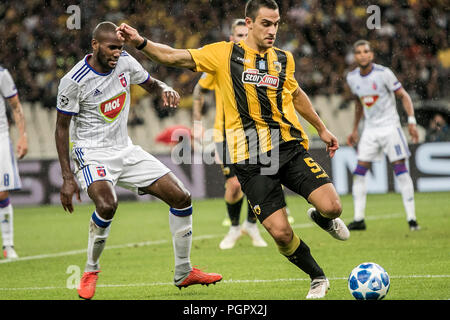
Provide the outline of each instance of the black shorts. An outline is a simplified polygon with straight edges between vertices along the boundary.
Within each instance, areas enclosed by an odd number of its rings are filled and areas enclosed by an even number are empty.
[[[227,180],[235,176],[236,176],[234,169],[232,165],[229,161],[230,158],[227,146],[225,141],[221,142],[216,142],[215,144],[217,157],[218,157],[221,163],[222,172],[225,178],[225,180]]]
[[[257,217],[261,222],[274,212],[286,206],[282,185],[286,187],[307,199],[311,192],[323,185],[331,182],[330,178],[320,165],[312,159],[310,155],[299,142],[289,142],[281,145],[279,149],[278,166],[273,174],[266,174],[266,170],[269,166],[257,161],[253,165],[250,160],[242,163],[233,164],[233,167],[244,192]]]

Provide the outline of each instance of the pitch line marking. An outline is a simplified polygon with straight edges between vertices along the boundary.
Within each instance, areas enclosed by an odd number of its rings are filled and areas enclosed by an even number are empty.
[[[230,284],[255,283],[265,283],[282,282],[305,281],[310,281],[310,278],[280,278],[278,279],[235,279],[223,280],[219,283]],[[140,287],[163,286],[173,286],[173,282],[152,282],[154,283],[116,284],[98,284],[96,288],[110,288],[133,287]],[[12,288],[0,288],[0,291],[17,291],[28,290],[32,291],[45,290],[53,290],[66,289],[68,288],[61,286],[46,286],[44,287],[34,287]],[[389,277],[392,279],[405,279],[428,278],[450,278],[450,275],[402,275],[396,276],[394,275]],[[331,281],[342,280],[347,280],[349,277],[335,277],[331,278],[327,278]],[[73,289],[68,289],[69,290],[75,290]]]
[[[17,259],[6,259],[0,260],[0,264],[24,261],[34,260],[38,260],[58,257],[75,255],[82,254],[86,254],[87,248],[85,249],[73,250],[64,252],[45,254],[30,256],[20,257]],[[106,246],[104,250],[118,249],[138,247],[148,246],[169,243],[169,240],[163,240],[146,241],[142,242],[117,245],[112,245]],[[405,215],[396,213],[392,214],[387,214],[382,216],[368,217],[367,216],[366,220],[372,220],[391,219],[400,217]],[[215,234],[213,235],[202,235],[194,237],[193,236],[193,240],[211,239],[221,237],[223,237],[223,234]],[[296,224],[292,225],[292,229],[301,229],[315,227],[315,223],[310,223]]]

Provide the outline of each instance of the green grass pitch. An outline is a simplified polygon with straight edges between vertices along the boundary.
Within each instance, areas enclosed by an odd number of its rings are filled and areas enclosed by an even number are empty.
[[[232,250],[220,250],[218,244],[229,229],[221,225],[226,213],[223,199],[194,201],[193,242],[191,256],[192,264],[208,272],[215,272],[223,274],[222,282],[207,287],[198,285],[179,290],[172,284],[174,259],[168,221],[168,206],[161,202],[121,202],[115,217],[107,244],[100,261],[102,270],[94,299],[184,300],[303,300],[309,290],[309,279],[304,273],[279,254],[276,245],[266,231],[259,225],[263,236],[270,245],[266,248],[255,248],[248,237],[243,236]],[[414,232],[409,231],[400,194],[369,195],[367,200],[366,221],[368,230],[353,232],[347,242],[339,242],[309,221],[306,212],[309,206],[302,197],[287,196],[288,206],[294,219],[293,229],[307,244],[330,280],[331,288],[325,299],[334,300],[354,300],[347,289],[347,278],[354,267],[363,262],[375,262],[384,267],[391,277],[391,288],[385,300],[446,300],[450,298],[450,202],[448,193],[417,193],[415,198],[417,215],[421,230]],[[75,212],[69,215],[59,206],[25,207],[15,208],[15,246],[20,258],[12,262],[0,258],[0,300],[79,299],[74,287],[79,270],[84,268],[88,235],[88,222],[94,206],[76,204]],[[351,196],[342,196],[344,211],[342,217],[347,224],[353,219],[353,205]],[[241,222],[247,214],[245,205],[241,215]]]

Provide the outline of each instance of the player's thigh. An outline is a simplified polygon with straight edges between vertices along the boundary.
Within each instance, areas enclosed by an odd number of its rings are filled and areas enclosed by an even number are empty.
[[[328,175],[322,167],[312,157],[307,151],[304,151],[299,153],[281,168],[279,173],[282,184],[293,191],[307,199],[313,191],[326,184],[332,183]]]
[[[150,194],[162,200],[172,207],[178,209],[188,208],[191,204],[191,197],[189,191],[185,188],[183,184],[172,172],[168,172],[168,173],[161,177],[155,181],[150,185],[146,187],[139,188],[140,193],[146,194]]]
[[[371,162],[376,160],[380,160],[383,156],[382,149],[379,139],[379,134],[376,130],[370,129],[364,129],[357,147],[357,155],[358,161]]]
[[[118,186],[125,188],[137,194],[144,194],[143,190],[152,185],[168,173],[170,172],[170,169],[153,156],[144,150],[139,146],[133,145],[126,148],[122,156],[122,161],[123,165],[117,183]]]
[[[11,142],[8,136],[4,137],[0,137],[0,191],[5,191],[16,190],[21,188],[21,180],[19,176],[17,161],[14,154],[14,150]]]
[[[120,155],[120,151],[106,148],[102,149],[94,149],[74,147],[71,154],[75,164],[75,174],[79,182],[82,189],[87,192],[91,184],[98,181],[105,181],[110,182],[114,187],[122,171],[122,160]]]
[[[410,153],[406,138],[401,128],[399,127],[394,127],[390,132],[383,137],[383,150],[386,155],[391,163],[393,163],[399,160],[403,160],[409,157]]]
[[[244,192],[251,207],[256,216],[261,223],[268,217],[278,210],[284,208],[286,204],[280,181],[277,175],[262,175],[260,172],[260,167],[257,165],[249,165],[232,165],[235,171],[241,186],[243,192]]]

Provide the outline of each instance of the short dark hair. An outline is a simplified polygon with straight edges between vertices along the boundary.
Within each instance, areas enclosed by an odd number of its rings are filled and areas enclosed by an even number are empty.
[[[263,7],[268,8],[274,10],[278,10],[279,8],[277,3],[273,0],[249,0],[246,5],[245,10],[245,17],[249,17],[253,20],[255,20],[258,13],[259,9]]]
[[[115,34],[116,32],[117,25],[109,21],[105,21],[100,23],[94,28],[94,29],[92,33],[92,38],[98,40],[100,40],[100,34],[107,32],[107,33],[110,32]]]
[[[370,51],[372,51],[372,49],[369,41],[362,39],[357,41],[353,44],[353,52],[355,52],[357,47],[364,45],[367,45]]]

